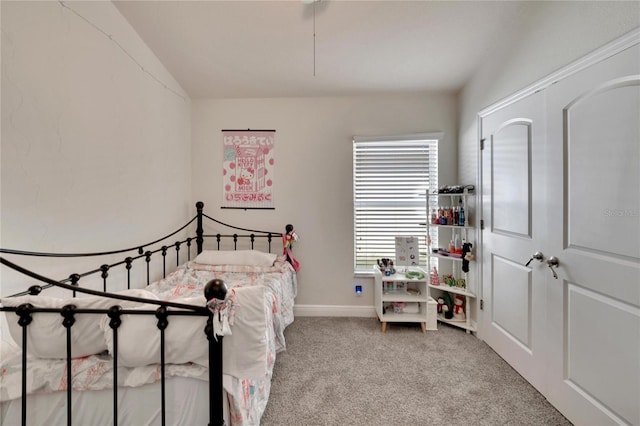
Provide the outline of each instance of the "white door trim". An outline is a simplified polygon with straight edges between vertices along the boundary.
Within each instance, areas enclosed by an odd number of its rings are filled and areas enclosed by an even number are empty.
[[[640,28],[636,28],[620,37],[573,62],[530,85],[485,108],[478,113],[478,118],[481,118],[492,113],[536,92],[543,90],[549,86],[571,75],[595,64],[639,43],[640,43]]]

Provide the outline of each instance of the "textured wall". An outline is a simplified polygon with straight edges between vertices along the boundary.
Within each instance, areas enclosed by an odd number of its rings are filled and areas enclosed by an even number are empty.
[[[195,213],[191,196],[190,153],[190,100],[110,2],[3,2],[1,6],[2,17],[1,242],[2,248],[73,252],[121,248],[151,240],[180,225]],[[57,271],[69,272],[68,265],[59,267],[32,259],[27,262],[41,272],[57,276]],[[1,295],[12,294],[16,283],[2,271]],[[87,269],[85,261],[77,266],[78,273]],[[68,261],[55,261],[59,265]]]

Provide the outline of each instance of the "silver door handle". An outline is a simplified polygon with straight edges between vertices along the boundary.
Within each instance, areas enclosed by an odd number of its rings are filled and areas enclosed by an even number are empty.
[[[554,278],[557,279],[558,277],[556,271],[553,269],[558,267],[559,265],[559,261],[557,257],[553,256],[552,256],[546,261],[548,266],[551,270]]]
[[[531,262],[535,259],[541,262],[543,261],[544,257],[544,255],[540,252],[538,251],[534,253],[531,258],[525,265],[527,268]]]

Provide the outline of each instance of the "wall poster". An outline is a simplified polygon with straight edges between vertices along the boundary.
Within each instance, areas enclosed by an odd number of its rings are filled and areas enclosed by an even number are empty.
[[[275,130],[223,130],[223,197],[222,208],[269,209],[274,209],[273,195],[274,159],[274,142]]]

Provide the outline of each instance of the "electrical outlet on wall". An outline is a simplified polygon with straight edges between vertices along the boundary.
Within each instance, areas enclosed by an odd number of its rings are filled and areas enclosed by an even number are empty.
[[[359,284],[355,284],[354,287],[354,289],[356,296],[361,296],[363,293],[363,285]]]

